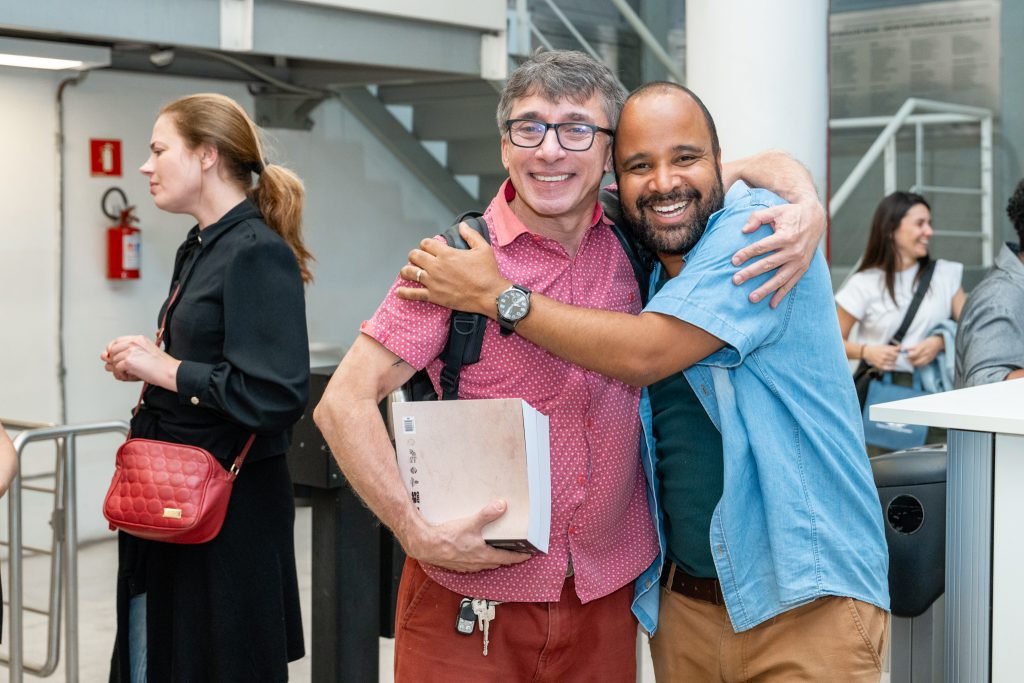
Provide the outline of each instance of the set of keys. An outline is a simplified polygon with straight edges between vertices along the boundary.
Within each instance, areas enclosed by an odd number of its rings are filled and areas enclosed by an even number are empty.
[[[483,637],[483,656],[488,656],[489,638],[489,624],[495,617],[497,602],[492,600],[463,598],[461,602],[455,630],[464,635],[471,635],[479,624]]]

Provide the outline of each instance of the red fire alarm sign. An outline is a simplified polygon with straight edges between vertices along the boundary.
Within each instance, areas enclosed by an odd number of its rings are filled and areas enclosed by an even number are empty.
[[[90,172],[93,177],[118,177],[122,175],[121,140],[90,139]]]

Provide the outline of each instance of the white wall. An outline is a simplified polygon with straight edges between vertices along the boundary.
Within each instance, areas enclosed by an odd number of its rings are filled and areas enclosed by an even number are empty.
[[[252,101],[243,85],[222,82],[97,71],[66,91],[66,291],[67,414],[69,424],[127,418],[139,386],[115,382],[107,377],[97,356],[113,336],[135,333],[153,334],[159,305],[166,295],[175,249],[193,223],[189,217],[163,214],[150,203],[147,182],[136,170],[146,158],[152,122],[161,104],[185,93],[214,90],[234,97],[251,111]],[[386,291],[410,247],[451,220],[447,210],[337,102],[327,102],[315,110],[313,131],[272,130],[270,160],[293,167],[307,184],[306,236],[317,261],[306,301],[311,343],[346,347]],[[0,153],[5,161],[0,176],[0,206],[5,207],[0,228],[0,343],[0,418],[56,422],[60,419],[57,373],[57,283],[58,235],[55,92],[61,76],[5,68],[0,71]],[[114,283],[105,279],[105,228],[112,222],[99,211],[102,192],[116,184],[138,208],[142,233],[142,279]],[[89,437],[79,442],[79,518],[82,537],[101,537],[107,530],[98,509],[110,477],[117,438]],[[89,138],[122,139],[124,177],[119,179],[88,177]],[[48,519],[39,497],[26,496],[26,519]],[[47,449],[28,449],[26,456],[49,458]]]
[[[24,71],[7,70],[0,73],[0,159],[0,206],[4,207],[0,219],[0,364],[0,416],[27,420],[54,417],[59,409],[56,389],[57,349],[55,336],[57,272],[54,247],[57,231],[56,209],[57,181],[54,136],[56,121],[54,94],[59,78],[49,74],[36,76]]]
[[[828,111],[828,3],[799,0],[779,0],[769,3],[752,0],[719,0],[686,3],[686,84],[701,98],[714,118],[721,143],[723,160],[737,159],[771,147],[788,151],[808,168],[821,197],[826,192]]]

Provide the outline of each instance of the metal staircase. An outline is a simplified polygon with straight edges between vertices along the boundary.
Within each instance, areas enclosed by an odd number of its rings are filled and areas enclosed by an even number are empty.
[[[498,132],[495,113],[503,81],[465,77],[400,83],[380,83],[373,87],[347,90],[340,96],[347,107],[391,149],[455,214],[474,206],[483,207],[507,176],[501,163]],[[640,84],[641,43],[647,46],[670,76],[681,80],[681,68],[657,42],[625,0],[610,0],[597,6],[562,0],[557,4],[552,0],[509,0],[508,27],[509,70],[537,47],[580,49],[605,62],[624,79],[627,88]]]
[[[935,230],[938,248],[933,244],[933,255],[953,258],[965,264],[965,287],[969,290],[992,265],[994,250],[994,219],[992,209],[993,175],[993,112],[987,109],[918,98],[908,98],[894,115],[830,120],[831,131],[881,130],[832,195],[829,205],[830,216],[834,219],[863,186],[875,187],[865,181],[881,160],[882,197],[901,188],[924,195],[931,203],[940,225],[953,225]],[[935,149],[956,139],[962,139],[964,147],[958,150],[955,164],[945,164],[935,155]],[[849,267],[832,265],[838,283],[855,271],[859,263],[859,258]],[[858,232],[856,248],[844,248],[844,253],[860,253],[862,233]]]
[[[633,10],[643,4],[633,0],[452,0],[437,6],[390,0],[160,0],[142,4],[131,0],[110,0],[102,17],[71,0],[58,0],[45,6],[28,4],[6,13],[0,35],[98,45],[111,49],[111,69],[144,73],[244,81],[255,98],[255,119],[266,128],[310,128],[313,124],[310,114],[323,100],[337,98],[454,213],[486,203],[504,178],[494,115],[503,78],[518,60],[538,47],[581,49],[606,62],[630,88],[652,77],[680,76],[679,55],[670,58]],[[665,67],[653,74],[648,62],[657,58]],[[175,18],[187,14],[191,20],[184,24]]]
[[[495,117],[501,82],[480,80],[474,81],[454,80],[441,83],[381,86],[378,91],[377,97],[388,107],[405,106],[412,108],[412,134],[419,139],[444,141],[446,151],[444,165],[454,177],[471,176],[476,178],[476,193],[478,200],[485,200],[495,192],[505,176],[501,161],[497,137],[498,131]]]

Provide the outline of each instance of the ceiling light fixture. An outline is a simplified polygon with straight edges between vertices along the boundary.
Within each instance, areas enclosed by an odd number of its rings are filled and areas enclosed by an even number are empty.
[[[0,66],[22,67],[51,70],[83,70],[109,66],[111,62],[111,52],[109,48],[38,40],[0,37]]]

